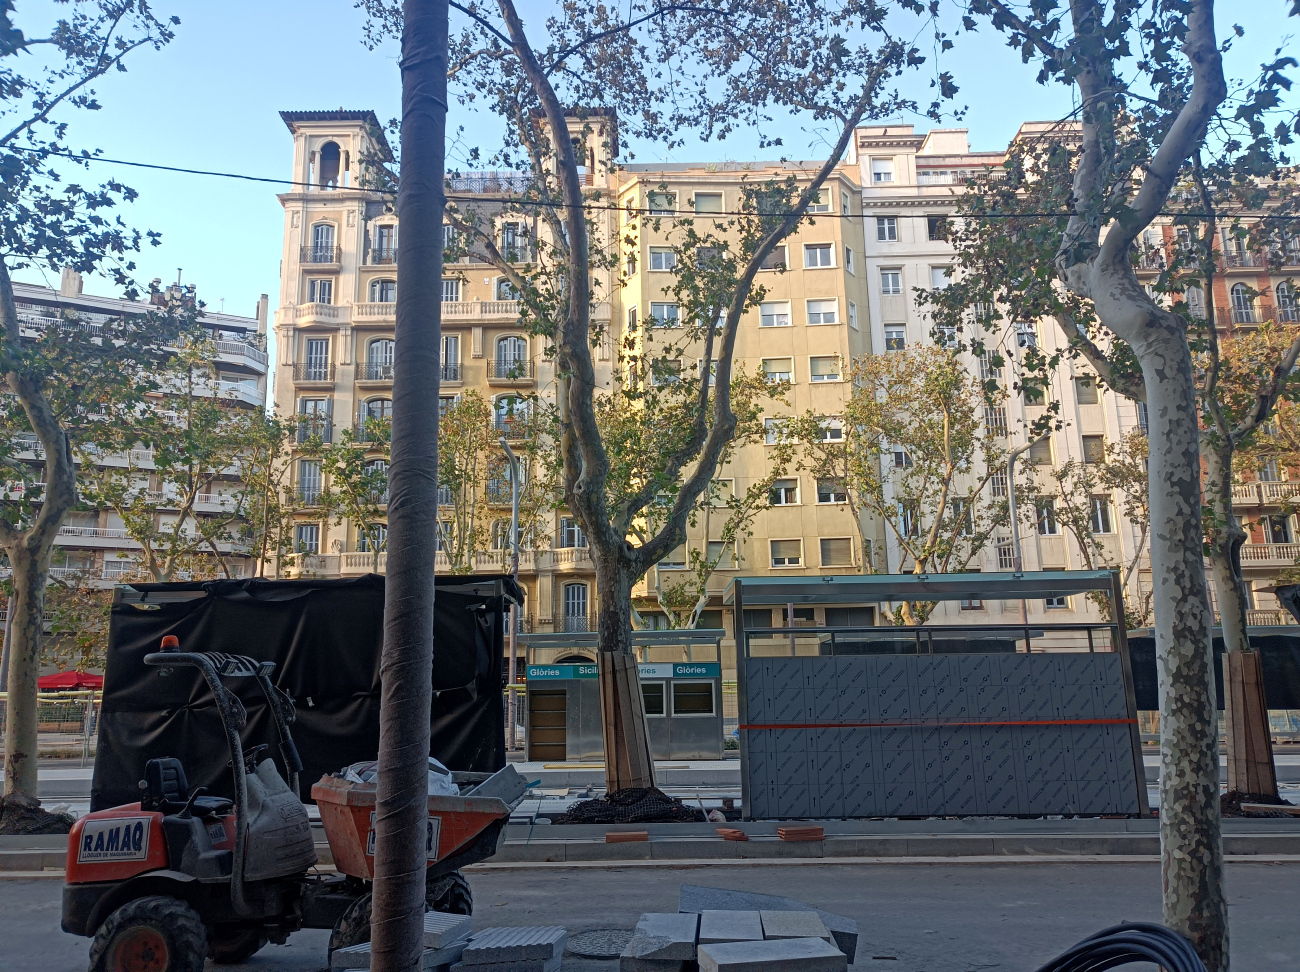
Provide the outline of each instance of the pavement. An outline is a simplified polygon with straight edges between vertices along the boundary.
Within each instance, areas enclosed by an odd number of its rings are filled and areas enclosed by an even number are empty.
[[[1029,972],[1091,933],[1122,920],[1160,921],[1160,877],[1158,864],[1054,863],[999,864],[705,865],[675,868],[635,866],[496,868],[476,866],[466,870],[475,898],[475,927],[563,924],[572,933],[603,928],[632,928],[642,911],[676,911],[678,888],[685,883],[782,894],[857,920],[861,936],[854,970],[894,972]],[[1230,864],[1227,869],[1233,968],[1255,972],[1291,972],[1300,967],[1300,922],[1295,921],[1295,903],[1300,892],[1300,865]],[[85,972],[88,941],[59,931],[60,883],[47,880],[0,881],[0,971]],[[310,929],[293,935],[286,946],[268,946],[245,965],[219,967],[237,972],[318,972],[325,969],[328,932]],[[613,972],[617,962],[565,958],[565,972]]]

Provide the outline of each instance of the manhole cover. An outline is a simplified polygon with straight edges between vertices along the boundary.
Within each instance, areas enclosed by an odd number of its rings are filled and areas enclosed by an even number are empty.
[[[600,929],[577,934],[570,937],[565,950],[573,956],[602,959],[611,959],[619,957],[633,936],[633,930],[617,929]]]

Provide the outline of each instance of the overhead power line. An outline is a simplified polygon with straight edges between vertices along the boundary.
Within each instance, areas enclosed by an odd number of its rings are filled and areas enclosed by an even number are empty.
[[[45,151],[15,147],[18,151],[61,157],[81,162],[100,162],[182,174],[215,177],[312,189],[314,184],[299,181],[210,170],[203,170],[64,152]],[[613,211],[653,216],[659,218],[707,218],[717,216],[756,216],[752,211],[723,211],[708,213],[664,213],[649,208],[608,205],[585,204],[583,208],[593,211]],[[959,215],[954,218],[975,219],[1069,219],[1071,213],[1025,212],[1021,213],[986,213],[975,215]],[[1222,218],[1221,214],[1161,210],[1157,216],[1192,218]],[[333,187],[329,191],[334,193],[393,194],[386,190],[357,187]],[[512,205],[542,208],[553,208],[563,204],[539,200],[510,199]],[[482,194],[446,192],[446,199],[454,201],[471,201],[483,198]],[[854,213],[806,213],[812,218],[855,219]],[[1274,220],[1299,220],[1300,215],[1279,214],[1261,217]],[[761,214],[778,216],[782,214]]]

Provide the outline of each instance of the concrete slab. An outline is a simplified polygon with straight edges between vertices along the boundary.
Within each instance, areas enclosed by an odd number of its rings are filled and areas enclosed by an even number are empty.
[[[835,944],[848,958],[850,962],[854,961],[858,936],[857,922],[852,919],[811,907],[793,898],[765,894],[682,884],[679,894],[679,911],[700,913],[707,908],[722,908],[791,911],[815,911],[831,933]]]
[[[472,920],[470,916],[446,913],[430,912],[425,915],[424,930],[424,944],[426,948],[438,949],[467,940],[472,933]]]
[[[567,939],[567,931],[563,926],[492,927],[473,936],[465,948],[461,961],[466,965],[476,965],[524,962],[535,960],[543,962],[562,956]]]
[[[755,942],[751,941],[702,945],[698,951],[699,972],[847,972],[848,958],[832,945],[818,937]]]
[[[764,938],[761,920],[758,910],[705,910],[700,913],[699,936],[698,940],[699,944],[747,941],[760,941]]]
[[[330,955],[330,969],[335,970],[369,969],[371,960],[370,943],[366,942],[358,945],[337,949]],[[451,945],[437,949],[427,948],[422,952],[421,969],[431,969],[444,968],[460,959],[466,942],[461,941]]]
[[[627,959],[634,963],[646,961],[669,961],[682,962],[695,960],[699,920],[699,916],[692,913],[644,913],[639,920],[632,938],[620,957],[620,968],[624,969],[623,960]]]
[[[798,912],[765,910],[760,913],[765,940],[772,940],[806,938],[817,938],[830,941],[831,935],[816,912]]]

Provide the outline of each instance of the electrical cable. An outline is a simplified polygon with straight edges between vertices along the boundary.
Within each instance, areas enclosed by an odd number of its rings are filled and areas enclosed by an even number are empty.
[[[1124,923],[1101,930],[1090,936],[1039,968],[1036,972],[1101,972],[1137,962],[1154,963],[1167,972],[1206,972],[1206,967],[1188,941],[1172,929],[1153,923]]]
[[[71,159],[80,162],[100,162],[183,174],[207,176],[314,189],[313,184],[299,181],[209,170],[202,170],[65,152],[43,151],[12,146],[13,150]],[[649,208],[588,204],[583,207],[591,211],[611,211],[653,216],[666,219],[723,216],[754,216],[754,212],[736,211],[722,211],[714,213],[661,213]],[[1069,219],[1072,213],[1027,212],[1023,213],[992,213],[956,216],[951,218],[972,219]],[[334,187],[327,191],[334,193],[354,193],[376,195],[393,195],[392,191],[374,188]],[[529,207],[553,208],[563,204],[541,200],[512,199],[510,204]],[[1211,218],[1211,213],[1161,210],[1157,216],[1191,218]],[[855,219],[865,217],[866,213],[806,213],[811,218]],[[481,194],[453,191],[446,193],[446,198],[453,201],[470,201],[484,198]],[[1300,215],[1279,214],[1260,217],[1269,220],[1298,220]]]

